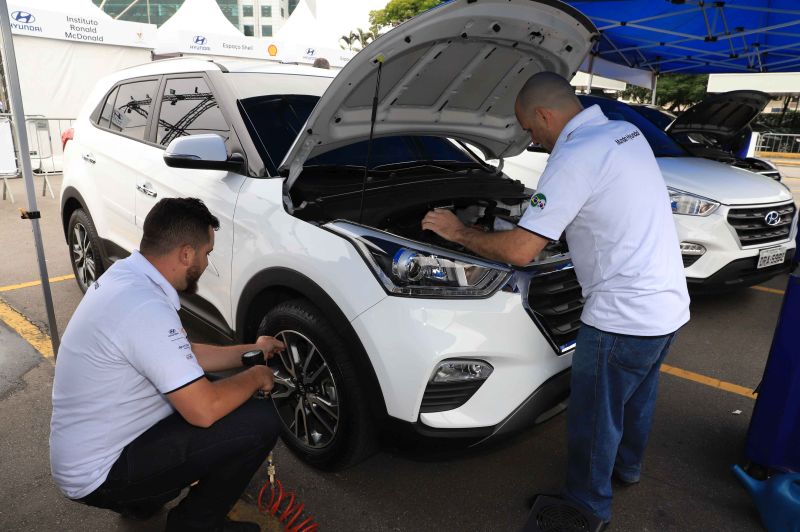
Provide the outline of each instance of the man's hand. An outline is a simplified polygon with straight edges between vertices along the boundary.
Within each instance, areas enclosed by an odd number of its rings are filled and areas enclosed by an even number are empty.
[[[268,394],[273,389],[274,383],[274,376],[271,368],[263,365],[256,365],[247,370],[252,372],[257,383],[259,390]]]
[[[422,229],[426,230],[430,230],[447,240],[459,243],[462,236],[466,228],[454,213],[445,209],[436,209],[428,212],[422,221]]]
[[[286,349],[286,346],[281,342],[270,336],[259,336],[255,343],[256,348],[263,351],[267,359],[272,358],[277,353]]]

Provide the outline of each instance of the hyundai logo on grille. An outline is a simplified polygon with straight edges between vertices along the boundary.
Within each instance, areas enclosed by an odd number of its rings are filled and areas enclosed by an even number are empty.
[[[200,35],[193,37],[193,43],[202,46],[206,44],[207,40],[204,36],[198,36]]]
[[[781,222],[781,218],[780,214],[776,211],[771,211],[766,214],[764,219],[765,223],[770,226],[776,226]]]
[[[30,13],[22,11],[14,11],[11,15],[14,20],[18,22],[26,24],[30,24],[34,23],[36,19],[34,15]]]

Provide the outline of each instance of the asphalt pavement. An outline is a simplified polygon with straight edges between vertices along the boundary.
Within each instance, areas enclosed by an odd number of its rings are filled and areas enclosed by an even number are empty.
[[[682,330],[666,362],[674,371],[663,375],[642,482],[634,487],[616,489],[611,531],[761,530],[758,517],[749,497],[730,472],[731,464],[742,462],[742,450],[754,401],[748,391],[757,385],[765,364],[787,277],[781,276],[760,287],[718,296],[693,297],[691,322]],[[344,472],[324,473],[303,465],[281,444],[275,449],[278,476],[288,488],[293,489],[323,530],[389,530],[408,531],[519,530],[527,518],[529,498],[536,493],[557,491],[563,476],[566,456],[565,415],[561,415],[493,447],[448,453],[394,448],[388,443],[373,457]],[[48,441],[53,364],[8,326],[0,319],[0,461],[3,473],[0,488],[0,531],[62,530],[66,531],[161,530],[165,512],[146,522],[127,521],[110,512],[65,501],[49,477]],[[0,261],[0,315],[16,312],[47,333],[48,329],[40,285],[32,284],[38,277],[29,221],[20,220],[17,208],[23,206],[22,182],[13,181],[16,204],[0,200],[0,244],[5,260]],[[55,198],[39,196],[41,222],[59,330],[63,330],[82,295],[73,279]],[[241,516],[257,516],[254,501],[266,473],[261,470],[234,511]],[[800,169],[791,167],[785,181],[797,196],[800,192]],[[274,522],[262,518],[265,530],[277,529]],[[57,176],[52,179],[56,192],[60,183]],[[41,177],[37,177],[37,188],[41,191]]]

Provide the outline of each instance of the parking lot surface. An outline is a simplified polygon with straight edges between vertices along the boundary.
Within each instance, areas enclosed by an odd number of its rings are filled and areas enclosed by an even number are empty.
[[[691,322],[682,330],[665,367],[642,482],[633,488],[615,488],[614,511],[610,531],[761,530],[758,517],[749,497],[730,472],[731,465],[742,461],[742,450],[755,398],[749,392],[759,383],[779,311],[787,276],[781,276],[762,286],[719,295],[693,297]],[[280,443],[275,452],[279,476],[285,485],[296,492],[323,530],[519,530],[526,519],[529,499],[533,494],[558,490],[566,460],[565,414],[559,416],[493,447],[447,453],[393,448],[389,443],[364,463],[339,473],[322,473],[301,464]],[[47,342],[20,336],[19,331],[31,326],[48,332],[29,220],[20,220],[17,208],[25,205],[21,181],[11,181],[17,204],[0,201],[0,246],[5,260],[0,261],[0,459],[4,471],[0,490],[0,531],[62,530],[74,531],[161,530],[165,512],[146,522],[127,521],[110,512],[86,507],[62,499],[49,476],[48,438],[53,361],[45,355]],[[58,216],[57,199],[38,197],[44,242],[59,331],[63,330],[82,296],[71,275],[68,252]],[[256,516],[254,500],[267,472],[260,471],[235,511],[240,516]],[[781,168],[797,200],[800,193],[800,167]],[[265,530],[277,530],[274,522],[263,519]],[[57,176],[51,179],[56,192],[61,182]],[[202,337],[203,331],[189,329],[194,338]]]

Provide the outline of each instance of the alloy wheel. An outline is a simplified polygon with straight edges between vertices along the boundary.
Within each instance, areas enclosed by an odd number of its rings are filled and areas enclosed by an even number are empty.
[[[71,238],[71,244],[72,260],[78,280],[84,288],[88,288],[96,279],[96,255],[91,240],[90,236],[86,228],[82,223],[78,222],[73,227]]]
[[[336,381],[326,360],[315,344],[303,334],[292,330],[284,330],[274,336],[286,345],[285,351],[277,354],[270,364],[274,373],[274,387],[271,394],[283,423],[292,437],[305,447],[316,450],[325,448],[335,439],[339,425],[340,417],[339,394]]]

